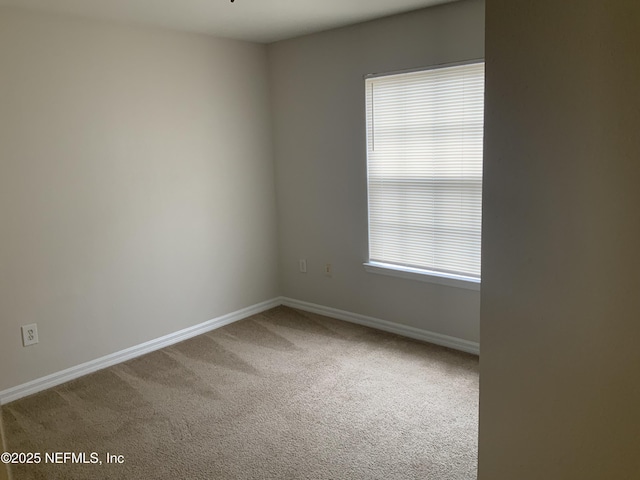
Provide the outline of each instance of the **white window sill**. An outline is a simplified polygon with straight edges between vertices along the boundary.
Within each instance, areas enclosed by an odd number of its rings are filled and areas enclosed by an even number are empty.
[[[432,283],[453,287],[477,291],[480,290],[481,283],[480,279],[452,274],[447,274],[414,268],[406,267],[374,262],[368,262],[363,264],[366,272]]]

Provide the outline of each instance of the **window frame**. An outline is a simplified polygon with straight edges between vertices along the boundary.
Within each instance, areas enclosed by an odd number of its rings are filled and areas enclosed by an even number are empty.
[[[362,264],[366,272],[371,273],[407,279],[431,283],[468,290],[479,291],[481,286],[481,275],[477,277],[401,265],[371,260],[371,204],[369,194],[369,149],[367,132],[366,149],[367,185],[367,261]],[[365,104],[367,94],[366,90],[367,80],[381,77],[420,72],[452,67],[485,63],[485,58],[478,58],[458,62],[446,63],[389,72],[368,74],[363,76],[365,91]],[[369,121],[366,107],[365,109],[365,128],[368,133]],[[482,212],[482,199],[480,208]]]

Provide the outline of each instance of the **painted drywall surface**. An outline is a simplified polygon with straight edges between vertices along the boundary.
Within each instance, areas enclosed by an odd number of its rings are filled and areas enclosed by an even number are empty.
[[[368,259],[364,75],[377,72],[387,72],[484,57],[484,2],[472,0],[447,5],[269,45],[269,53],[273,108],[282,288],[286,296],[400,323],[477,342],[479,335],[479,292],[366,273],[361,264]],[[308,274],[298,273],[299,258],[307,258]],[[333,265],[332,277],[324,276],[323,269],[326,262]]]
[[[266,52],[265,46],[161,30],[134,28],[0,8],[0,226],[0,365],[1,390],[181,329],[278,295],[276,220]],[[26,348],[21,347],[20,324],[38,322],[40,344]]]
[[[483,259],[479,465],[479,480],[545,480],[640,479],[640,347],[640,276],[640,214],[640,136],[640,58],[637,53],[640,3],[582,1],[578,7],[570,2],[491,0],[487,1],[486,94]]]

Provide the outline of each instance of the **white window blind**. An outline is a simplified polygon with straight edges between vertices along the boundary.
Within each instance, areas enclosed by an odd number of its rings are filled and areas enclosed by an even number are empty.
[[[423,71],[366,78],[367,147],[370,262],[374,262],[480,279],[481,215],[484,92],[484,62],[444,67]]]

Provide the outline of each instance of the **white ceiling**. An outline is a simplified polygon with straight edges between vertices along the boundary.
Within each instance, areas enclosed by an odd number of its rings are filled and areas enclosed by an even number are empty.
[[[95,18],[159,26],[182,30],[211,34],[224,37],[266,43],[413,10],[455,0],[235,0],[232,4],[231,0],[0,0],[0,6],[11,6],[51,12],[57,12]]]

